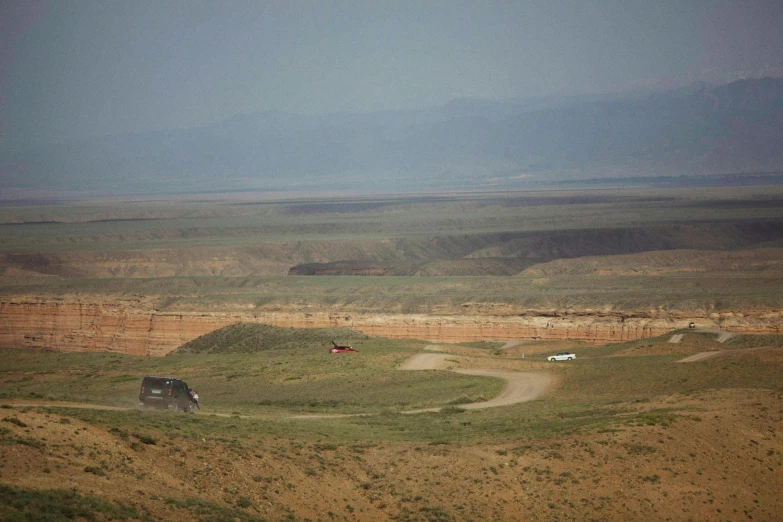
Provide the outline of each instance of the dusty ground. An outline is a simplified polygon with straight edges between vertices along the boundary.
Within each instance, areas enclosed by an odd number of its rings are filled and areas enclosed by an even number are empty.
[[[451,444],[390,443],[323,445],[268,438],[250,449],[213,440],[158,440],[156,444],[142,444],[133,437],[34,408],[3,408],[4,439],[28,441],[0,445],[0,482],[30,488],[78,488],[79,493],[129,502],[159,520],[194,520],[194,513],[182,507],[187,499],[196,497],[225,506],[244,506],[243,511],[272,521],[291,517],[301,520],[488,520],[778,520],[783,507],[780,491],[783,484],[783,393],[764,390],[725,390],[687,396],[674,396],[642,405],[622,405],[637,409],[669,408],[679,415],[672,420],[642,425],[619,426],[606,432],[556,438],[546,442],[519,440],[507,443]]]

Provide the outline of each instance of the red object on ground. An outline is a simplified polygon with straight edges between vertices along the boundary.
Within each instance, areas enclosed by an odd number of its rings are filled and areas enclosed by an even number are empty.
[[[330,353],[341,353],[352,352],[356,352],[358,351],[350,347],[334,347],[329,350]]]
[[[329,353],[341,353],[354,352],[358,352],[358,350],[352,348],[352,346],[340,346],[335,343],[332,340],[332,342],[334,346],[329,351]]]

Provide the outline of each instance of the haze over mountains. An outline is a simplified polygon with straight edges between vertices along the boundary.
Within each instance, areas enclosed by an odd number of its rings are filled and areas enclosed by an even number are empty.
[[[719,86],[694,85],[674,91],[618,96],[491,101],[462,99],[440,107],[423,110],[348,114],[298,115],[279,111],[240,115],[211,126],[111,136],[51,146],[0,159],[2,189],[40,189],[141,194],[255,190],[345,190],[391,192],[527,188],[570,181],[668,176],[774,174],[783,170],[783,79],[746,79]]]

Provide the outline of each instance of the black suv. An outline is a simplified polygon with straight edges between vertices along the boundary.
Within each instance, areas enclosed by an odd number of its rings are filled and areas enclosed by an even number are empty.
[[[152,407],[189,412],[193,411],[194,402],[191,399],[188,385],[180,379],[168,377],[148,376],[143,378],[139,398],[139,405],[142,407]]]

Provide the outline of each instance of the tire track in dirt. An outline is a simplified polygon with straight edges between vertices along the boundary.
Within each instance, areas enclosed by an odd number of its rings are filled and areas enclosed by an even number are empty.
[[[720,351],[711,351],[707,352],[701,352],[688,356],[675,362],[682,363],[687,363],[700,361],[708,359],[716,356],[720,354]]]

